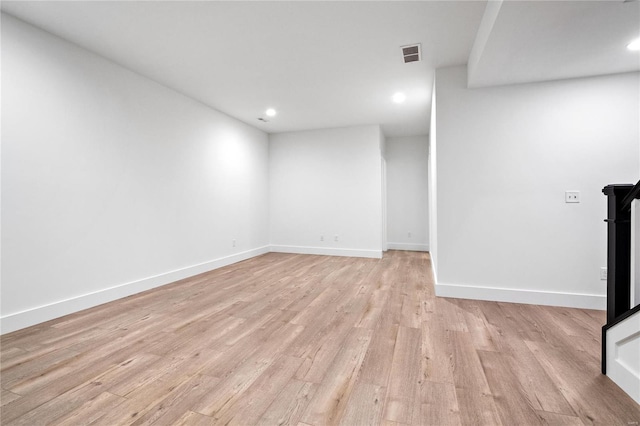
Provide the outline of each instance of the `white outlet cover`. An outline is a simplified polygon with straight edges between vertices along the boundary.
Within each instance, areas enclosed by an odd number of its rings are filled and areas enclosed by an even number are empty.
[[[565,191],[565,203],[580,203],[580,191],[572,190],[568,191]]]

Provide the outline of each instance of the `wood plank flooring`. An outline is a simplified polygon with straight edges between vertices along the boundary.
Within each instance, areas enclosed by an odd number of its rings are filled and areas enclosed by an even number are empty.
[[[1,396],[0,421],[2,425],[171,425],[233,424],[238,425],[493,425],[581,424],[630,425],[640,423],[640,407],[599,371],[600,328],[605,320],[605,312],[490,302],[435,298],[427,253],[389,251],[382,260],[272,253],[39,325],[1,336]]]

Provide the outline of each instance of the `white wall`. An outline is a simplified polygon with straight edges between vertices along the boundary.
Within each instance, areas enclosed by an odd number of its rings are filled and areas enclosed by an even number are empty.
[[[380,126],[360,126],[356,127],[270,134],[270,229],[271,249],[275,251],[372,257],[380,257],[382,252],[382,165]]]
[[[166,88],[87,51],[3,14],[2,26],[2,328],[6,332],[188,276],[268,251],[268,135]]]
[[[387,172],[386,149],[386,137],[381,130],[379,134],[380,138],[381,164],[381,187],[382,203],[381,210],[382,214],[381,218],[382,224],[382,251],[388,251],[388,241],[387,220],[388,216],[387,207]]]
[[[437,108],[436,95],[437,88],[434,78],[432,96],[431,115],[429,137],[429,157],[428,168],[429,172],[428,187],[429,225],[429,243],[430,257],[434,281],[437,285],[438,280],[437,275],[437,256],[438,240],[437,235],[438,230],[437,225],[437,203],[438,199],[437,188]]]
[[[429,211],[428,200],[428,136],[415,136],[414,137],[388,138],[386,146],[387,180],[387,231],[389,249],[428,251],[429,247],[428,218]]]
[[[466,68],[457,67],[438,70],[436,79],[437,91],[437,169],[438,295],[600,308],[605,308],[606,282],[599,279],[599,268],[606,265],[606,199],[600,190],[609,183],[637,182],[640,103],[638,94],[639,74],[635,73],[543,83],[477,89],[466,89]],[[564,201],[564,190],[581,190],[581,203],[567,205]]]

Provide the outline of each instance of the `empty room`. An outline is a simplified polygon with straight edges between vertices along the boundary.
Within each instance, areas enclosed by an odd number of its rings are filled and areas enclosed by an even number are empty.
[[[0,425],[386,425],[636,425],[640,423],[640,1],[1,1]]]

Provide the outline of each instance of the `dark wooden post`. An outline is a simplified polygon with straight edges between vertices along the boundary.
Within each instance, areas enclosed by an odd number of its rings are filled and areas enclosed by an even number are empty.
[[[630,257],[631,237],[630,227],[631,223],[630,210],[622,208],[622,201],[631,190],[634,185],[621,184],[619,185],[609,185],[603,188],[603,192],[608,198],[608,213],[606,221],[608,225],[607,285],[607,323],[612,323],[615,318],[629,310],[630,306],[630,277],[631,261]]]

